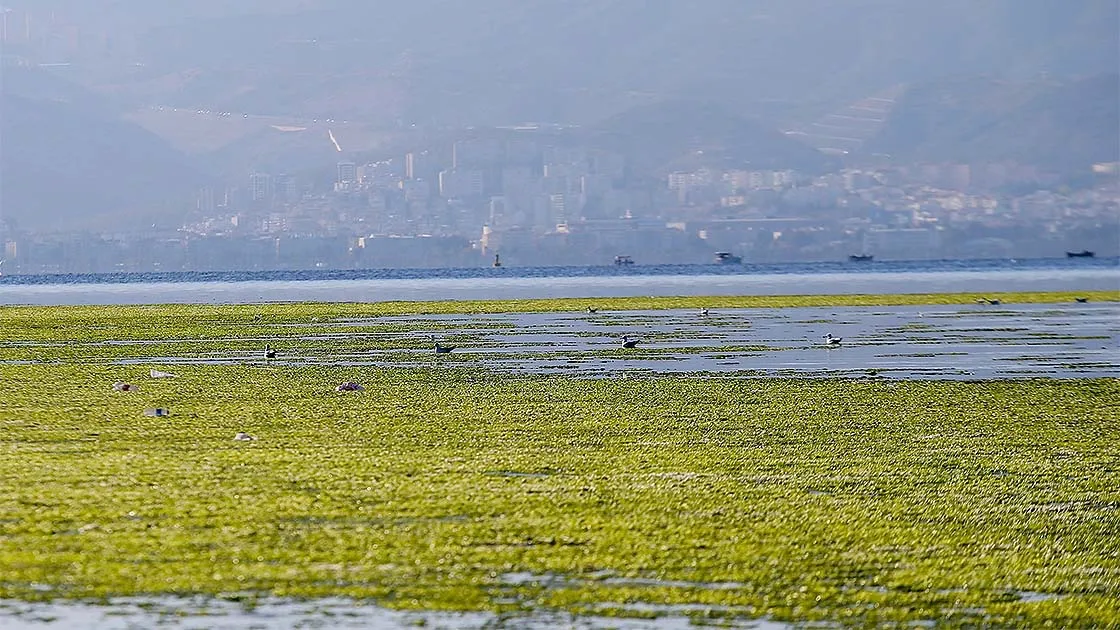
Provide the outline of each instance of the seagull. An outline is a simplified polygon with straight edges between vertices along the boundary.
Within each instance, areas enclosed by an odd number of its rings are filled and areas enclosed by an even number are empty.
[[[270,345],[266,344],[265,349],[265,355],[266,359],[274,359],[277,355],[276,350],[271,348]]]
[[[455,346],[441,346],[434,336],[431,336],[432,340],[435,344],[435,352],[438,354],[448,353],[452,352],[455,348]]]
[[[706,307],[703,308],[702,307],[699,314],[702,316],[708,316],[709,314],[709,309]]]
[[[1088,302],[1088,298],[1086,297],[1076,297],[1075,300],[1078,303],[1086,303]]]
[[[829,347],[839,347],[843,339],[839,337],[834,337],[830,332],[823,337]]]
[[[636,347],[639,344],[640,340],[636,339],[632,339],[628,336],[624,336],[622,344],[623,348],[631,349]]]
[[[587,306],[586,310],[588,314],[596,314],[598,311],[598,309]]]

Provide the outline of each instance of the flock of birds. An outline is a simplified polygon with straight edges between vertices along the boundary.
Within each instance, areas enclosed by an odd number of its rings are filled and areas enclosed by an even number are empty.
[[[434,346],[434,353],[439,354],[448,354],[455,350],[458,346],[441,344],[434,334],[430,338]],[[823,335],[824,345],[828,348],[834,348],[842,346],[843,338],[834,336],[831,332]],[[627,349],[634,349],[643,341],[629,335],[622,336],[621,347]],[[1002,305],[1001,299],[995,298],[981,297],[976,300],[977,304],[990,305]],[[268,360],[277,358],[277,351],[266,343],[264,356]],[[710,308],[705,307],[698,310],[699,317],[708,317],[711,313]],[[599,314],[599,309],[588,305],[585,310],[587,314]],[[1087,303],[1089,298],[1083,297],[1075,297],[1075,303]]]
[[[430,336],[436,354],[447,354],[455,350],[457,346],[441,344],[434,334]],[[836,348],[841,346],[843,338],[835,336],[831,333],[823,334],[824,344],[827,348]],[[629,349],[635,348],[641,343],[641,339],[624,334],[621,341],[622,348]],[[344,382],[335,389],[340,392],[362,391],[365,389],[360,384],[351,382]],[[113,390],[121,392],[130,392],[139,389],[135,385],[124,382],[117,382],[113,384]],[[275,359],[279,356],[277,350],[267,343],[264,348],[264,359],[269,360]],[[154,379],[175,378],[175,374],[152,369],[149,376]],[[982,297],[976,300],[977,304],[988,305],[1000,305],[1001,301],[997,298]],[[255,441],[256,437],[244,432],[239,432],[233,439],[237,441]],[[169,415],[168,410],[161,408],[145,410],[145,414],[158,416]],[[708,317],[711,313],[707,307],[698,310],[699,317]],[[587,314],[597,314],[600,309],[589,306],[585,308]],[[1087,303],[1089,298],[1083,297],[1075,297],[1075,303]],[[260,315],[255,319],[260,321]]]
[[[441,344],[434,334],[430,336],[436,354],[448,354],[455,350],[458,346]],[[633,349],[642,343],[641,339],[624,334],[621,341],[621,347],[625,349]],[[826,347],[834,348],[841,346],[842,338],[836,337],[829,333],[824,336]],[[265,360],[277,359],[277,349],[266,343],[264,353]],[[699,316],[708,317],[712,312],[705,306],[698,311]],[[598,314],[600,309],[589,306],[585,308],[588,314]],[[999,304],[998,300],[990,303]]]

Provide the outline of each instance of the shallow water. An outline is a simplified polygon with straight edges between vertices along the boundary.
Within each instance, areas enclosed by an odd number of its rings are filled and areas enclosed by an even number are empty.
[[[665,615],[652,620],[542,613],[497,615],[485,613],[401,612],[339,598],[301,602],[276,599],[261,599],[252,607],[222,600],[166,598],[136,599],[117,598],[105,603],[67,602],[35,603],[0,601],[0,626],[8,630],[57,630],[79,628],[94,630],[131,630],[153,627],[198,630],[284,630],[293,628],[348,629],[403,629],[420,627],[451,630],[513,629],[542,630],[561,627],[576,630],[682,630],[699,627],[684,614],[713,610],[718,607],[665,607],[656,611]],[[752,628],[756,630],[786,630],[792,626],[765,620],[720,620],[719,628]]]
[[[1120,377],[1120,303],[1099,303],[779,308],[711,310],[707,317],[693,311],[608,311],[604,302],[590,301],[600,312],[389,317],[304,324],[300,348],[285,348],[283,338],[260,338],[259,343],[271,342],[281,355],[271,366],[336,365],[394,367],[479,367],[510,373],[559,374],[586,377],[700,373],[729,376],[802,377],[870,377],[905,379],[982,379],[1048,377]],[[259,362],[259,353],[201,354],[196,356],[152,357],[146,349],[148,342],[136,342],[134,356],[117,360],[122,364],[162,365]],[[391,344],[399,339],[400,350],[365,350],[354,345],[369,337]],[[457,346],[451,355],[435,355],[427,344],[434,328],[443,344]],[[414,324],[414,332],[379,332],[376,327],[388,324]],[[640,339],[638,347],[629,351],[620,346],[625,334]],[[821,337],[827,333],[844,339],[839,347],[829,347]]]
[[[273,339],[282,356],[271,365],[306,366],[328,364],[484,367],[500,371],[567,374],[590,377],[706,372],[729,376],[778,376],[983,379],[994,378],[1120,376],[1120,303],[1093,303],[790,308],[780,309],[715,309],[705,317],[694,311],[611,311],[607,300],[589,300],[599,313],[490,314],[384,318],[299,324],[301,336],[312,343],[298,350],[282,348],[283,339]],[[0,601],[0,627],[18,630],[80,628],[109,630],[158,627],[195,629],[394,628],[426,627],[465,630],[488,628],[544,628],[681,630],[696,627],[690,615],[711,611],[734,616],[738,610],[689,604],[673,606],[636,602],[601,602],[595,611],[622,610],[663,616],[650,620],[540,613],[499,616],[487,613],[398,612],[340,598],[299,602],[264,598],[251,609],[235,602],[165,598],[161,599],[113,599],[106,603],[35,603]],[[436,357],[431,351],[347,351],[344,345],[363,324],[378,325],[388,323],[415,323],[415,332],[375,333],[377,337],[427,340],[432,322],[459,347],[452,355]],[[149,342],[117,342],[133,349],[136,355],[121,362],[161,365],[263,362],[251,355],[150,357]],[[507,584],[571,584],[571,577],[511,574],[502,577]],[[721,627],[779,630],[790,626],[764,620],[720,620]],[[658,586],[656,581],[604,575],[600,582],[622,586]],[[1045,602],[1060,596],[1026,591],[1012,593],[1023,603]],[[739,583],[666,583],[686,588],[735,589]],[[619,348],[622,335],[635,335],[643,341],[632,353]],[[839,348],[827,348],[820,337],[828,332],[845,339]],[[543,475],[495,469],[495,476]]]
[[[125,274],[79,274],[63,276],[0,276],[0,304],[64,305],[71,304],[234,303],[274,301],[356,301],[506,299],[697,295],[756,295],[967,292],[1120,290],[1120,260],[1110,259],[1074,259],[875,262],[870,264],[816,263],[723,266],[719,265],[670,265],[623,267],[558,267],[403,270]]]

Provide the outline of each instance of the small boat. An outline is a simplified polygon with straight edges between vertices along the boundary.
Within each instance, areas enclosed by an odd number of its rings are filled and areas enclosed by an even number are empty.
[[[1096,255],[1094,252],[1087,250],[1083,250],[1079,252],[1071,252],[1067,251],[1065,255],[1069,258],[1092,258]]]
[[[869,254],[860,254],[856,255],[849,255],[847,259],[851,262],[868,262],[873,261],[873,255]]]
[[[495,256],[494,260],[492,264],[493,267],[498,268],[502,267],[502,264],[500,260],[500,256],[499,254],[495,254]]]
[[[632,260],[631,256],[625,255],[617,255],[614,260],[614,264],[620,266],[624,266],[633,265],[634,261]]]
[[[715,262],[718,264],[742,264],[742,257],[728,252],[715,252]]]

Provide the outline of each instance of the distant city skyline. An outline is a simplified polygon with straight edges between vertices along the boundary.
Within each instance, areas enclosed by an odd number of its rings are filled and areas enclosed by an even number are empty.
[[[611,259],[623,251],[648,260],[707,260],[715,248],[756,260],[831,259],[872,248],[882,256],[961,256],[980,249],[1021,255],[1078,246],[1107,250],[1115,221],[1120,104],[1118,6],[1106,0],[1070,4],[1047,0],[897,4],[886,0],[855,0],[842,6],[817,0],[597,1],[534,4],[495,0],[466,5],[428,0],[388,2],[171,3],[11,0],[3,17],[3,156],[0,160],[0,236],[14,270],[62,264],[31,252],[78,240],[104,251],[77,266],[296,265],[427,264],[421,256],[369,254],[378,239],[442,239],[431,261],[484,265],[493,252],[562,262]],[[240,239],[321,239],[290,260],[265,247],[254,260],[237,253]],[[209,254],[137,256],[126,243],[153,238],[174,244],[168,252],[190,252],[192,240],[220,241]]]

